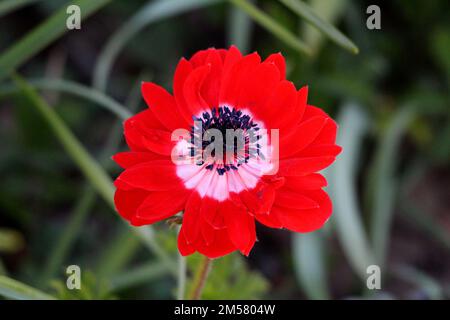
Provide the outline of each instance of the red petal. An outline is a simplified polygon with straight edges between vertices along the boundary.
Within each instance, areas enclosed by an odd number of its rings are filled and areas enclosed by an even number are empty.
[[[125,121],[124,126],[124,132],[127,144],[134,151],[147,151],[147,147],[144,145],[143,138],[144,133],[142,132],[143,128],[162,130],[166,129],[165,128],[154,115],[151,111],[147,109],[133,116]]]
[[[275,197],[275,191],[273,187],[269,184],[260,181],[254,189],[250,190],[244,190],[239,193],[239,195],[243,203],[248,209],[250,213],[254,214],[265,213],[267,214],[270,210],[274,201]]]
[[[151,191],[160,191],[176,189],[183,189],[184,187],[181,181],[175,171],[175,166],[171,161],[161,160],[157,160],[155,161],[141,164],[127,169],[116,179],[115,184],[119,188],[125,184],[125,187],[130,186]]]
[[[115,206],[119,214],[125,219],[130,221],[132,216],[136,214],[137,209],[142,203],[148,195],[148,191],[136,189],[128,190],[116,189],[114,196],[114,200]]]
[[[183,221],[184,235],[186,239],[189,244],[194,244],[199,236],[200,229],[202,222],[200,215],[201,204],[201,199],[197,192],[192,192],[186,204],[185,209],[183,216]]]
[[[305,195],[313,199],[318,203],[320,207],[316,209],[299,210],[284,208],[276,206],[273,207],[272,211],[276,213],[281,221],[284,227],[295,232],[309,232],[319,229],[328,220],[332,212],[332,204],[327,194],[322,190],[315,190],[313,191],[305,192]]]
[[[197,68],[206,64],[207,64],[207,60],[210,54],[213,53],[218,53],[216,49],[214,48],[207,48],[209,49],[197,51],[189,60],[189,61],[195,69],[196,68]]]
[[[233,65],[229,72],[227,72],[223,79],[220,92],[219,99],[219,103],[222,105],[228,105],[236,108],[238,102],[239,96],[244,84],[248,81],[249,77],[254,71],[260,63],[260,58],[257,53],[253,53],[242,58],[237,62]]]
[[[320,133],[317,137],[314,142],[314,144],[335,144],[336,139],[337,129],[338,128],[336,122],[330,118],[329,117],[324,127]]]
[[[130,151],[132,152],[122,152],[115,154],[112,158],[118,165],[125,169],[145,162],[149,162],[155,160],[161,160],[167,157],[154,153],[150,152],[136,152]]]
[[[246,108],[250,109],[256,118],[262,119],[261,111],[273,91],[280,80],[280,76],[278,68],[274,64],[266,63],[262,63],[250,74],[249,74],[247,79],[243,85],[239,98],[237,106],[246,109]]]
[[[223,62],[221,57],[217,50],[210,50],[206,58],[205,63],[210,66],[210,70],[205,79],[201,88],[201,94],[204,98],[207,103],[208,107],[218,107],[219,103],[219,93],[222,77]]]
[[[285,79],[286,77],[286,65],[285,60],[281,53],[277,53],[275,54],[271,54],[265,61],[265,62],[274,63],[277,67],[279,70],[281,79]]]
[[[207,223],[202,223],[201,228],[201,234],[204,242],[206,246],[209,246],[213,244],[215,237],[216,233],[216,229],[215,229],[210,225]]]
[[[281,160],[279,165],[279,169],[277,174],[280,176],[300,176],[319,171],[325,168],[331,164],[335,159],[335,157],[328,157],[326,156],[324,157],[297,158],[291,159]]]
[[[197,115],[205,110],[209,110],[209,106],[201,94],[201,88],[203,83],[211,69],[212,66],[206,65],[196,69],[190,73],[185,82],[183,89],[183,93],[187,108],[190,110],[191,115]]]
[[[229,50],[226,53],[223,65],[223,71],[222,75],[223,79],[224,79],[228,78],[233,66],[242,58],[242,56],[239,50],[235,46],[231,46]]]
[[[297,91],[293,83],[287,80],[283,80],[277,84],[270,99],[268,99],[264,108],[260,111],[258,113],[261,119],[268,128],[281,129],[286,127],[285,124],[290,121],[297,105]]]
[[[184,96],[183,90],[186,80],[190,74],[193,70],[192,64],[185,59],[183,57],[178,64],[175,73],[173,83],[173,88],[175,101],[176,101],[179,113],[181,114],[187,123],[192,123],[192,114],[188,106]]]
[[[183,226],[182,226],[178,236],[178,247],[179,251],[182,256],[186,256],[192,254],[196,251],[194,247],[187,242],[184,234],[184,230]]]
[[[274,211],[272,210],[267,214],[256,214],[255,217],[258,221],[266,226],[273,228],[281,228],[284,226],[283,225],[279,219],[276,212],[272,212]]]
[[[216,229],[220,229],[225,227],[224,222],[223,216],[221,216],[218,210],[218,201],[212,198],[208,197],[204,197],[202,200],[201,213],[202,218],[212,227]]]
[[[284,187],[288,189],[295,190],[310,190],[319,189],[323,187],[327,186],[327,182],[325,178],[321,174],[313,173],[308,175],[295,177],[296,176],[287,177],[285,181]]]
[[[315,201],[305,196],[300,193],[295,191],[290,191],[282,188],[277,191],[275,198],[274,205],[282,207],[290,208],[295,209],[312,209],[320,207]]]
[[[150,192],[144,201],[139,207],[137,211],[136,217],[140,219],[145,220],[147,224],[151,224],[158,221],[168,218],[183,210],[189,193],[188,192],[172,191],[164,191],[160,192]]]
[[[232,243],[244,254],[247,255],[253,246],[256,240],[256,236],[254,224],[254,218],[250,215],[248,213],[245,207],[241,204],[237,204],[229,200],[219,203],[219,209],[226,222],[228,234]]]
[[[325,156],[336,157],[342,150],[341,146],[335,145],[315,145],[313,144],[295,155],[295,157],[314,157]]]
[[[303,121],[309,120],[308,119],[316,116],[320,116],[329,118],[328,114],[326,112],[319,108],[311,105],[306,105],[305,108],[304,114],[302,120]],[[305,101],[306,103],[306,100]]]
[[[280,158],[286,158],[295,154],[303,149],[312,143],[317,137],[324,126],[328,118],[320,117],[314,117],[300,124],[286,136],[282,137],[280,143],[279,149],[280,154]]]
[[[171,131],[180,128],[187,128],[188,124],[178,111],[175,100],[166,90],[159,86],[153,83],[149,82],[142,82],[141,89],[143,97],[150,109],[156,117],[165,127]]]
[[[154,152],[158,154],[166,156],[170,156],[176,143],[175,141],[172,141],[172,136],[170,132],[156,129],[146,129],[141,131],[143,135],[142,138],[142,143],[146,148],[146,149]]]
[[[194,246],[198,252],[212,259],[220,257],[228,254],[236,250],[236,248],[230,240],[227,233],[226,229],[221,229],[219,230],[214,230],[214,241],[210,245],[206,245],[204,242],[196,244]]]

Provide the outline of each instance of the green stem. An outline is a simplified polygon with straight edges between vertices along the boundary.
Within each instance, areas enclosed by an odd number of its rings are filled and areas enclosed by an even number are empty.
[[[211,268],[212,264],[212,260],[205,256],[203,256],[199,269],[198,269],[194,279],[194,283],[193,288],[190,295],[190,299],[193,300],[199,300],[201,299],[201,295]]]
[[[184,299],[185,294],[186,280],[186,275],[187,267],[186,258],[180,254],[179,253],[178,262],[178,282],[177,299],[180,300]]]

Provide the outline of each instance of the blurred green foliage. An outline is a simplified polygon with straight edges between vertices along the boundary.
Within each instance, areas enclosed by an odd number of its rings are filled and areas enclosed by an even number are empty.
[[[324,232],[310,235],[291,235],[287,232],[258,228],[259,241],[248,259],[236,253],[215,261],[202,297],[208,299],[313,298],[449,298],[450,242],[448,191],[450,187],[450,29],[448,1],[392,1],[379,3],[382,14],[382,29],[370,31],[365,27],[366,9],[373,1],[330,0],[260,0],[248,1],[232,0],[79,1],[89,18],[82,20],[82,31],[68,31],[65,27],[65,8],[68,2],[59,0],[23,1],[1,0],[0,5],[0,79],[0,291],[1,296],[20,299],[49,298],[71,299],[174,298],[182,291],[184,297],[192,288],[191,278],[199,264],[199,255],[180,260],[176,249],[176,230],[162,223],[153,228],[127,228],[112,212],[110,176],[115,176],[119,170],[109,159],[110,154],[125,148],[120,136],[122,118],[145,107],[139,96],[139,81],[152,79],[170,89],[174,68],[179,58],[211,46],[222,47],[237,44],[245,52],[257,50],[263,57],[280,50],[287,59],[288,78],[298,87],[309,85],[310,103],[321,107],[334,117],[340,119],[340,140],[345,153],[326,173],[336,210]],[[379,293],[366,291],[364,266],[374,262],[383,266],[383,290]],[[81,265],[83,291],[67,291],[65,267],[71,264]],[[27,80],[19,87],[8,77],[14,68]],[[343,48],[355,51],[348,39],[360,49],[357,56]],[[77,158],[80,149],[85,157]],[[62,142],[69,154],[57,142]]]

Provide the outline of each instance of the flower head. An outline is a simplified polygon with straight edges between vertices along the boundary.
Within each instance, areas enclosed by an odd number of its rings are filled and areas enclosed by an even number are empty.
[[[136,226],[155,223],[183,211],[182,224],[177,244],[182,255],[188,255],[197,251],[211,258],[222,256],[236,250],[248,255],[256,240],[255,221],[274,228],[284,228],[298,232],[309,232],[320,228],[332,214],[332,203],[323,189],[327,183],[324,177],[316,172],[329,166],[342,149],[335,144],[337,124],[321,109],[307,104],[308,87],[297,90],[292,82],[285,80],[285,61],[281,53],[273,54],[263,61],[257,53],[243,56],[233,45],[229,50],[210,49],[197,52],[190,60],[181,59],[175,71],[172,94],[154,83],[142,83],[142,94],[149,108],[128,119],[124,125],[126,141],[131,151],[115,154],[114,159],[124,170],[116,180],[115,205],[121,216]]]

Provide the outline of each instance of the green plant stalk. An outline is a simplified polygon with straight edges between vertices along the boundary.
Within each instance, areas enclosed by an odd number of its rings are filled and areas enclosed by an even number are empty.
[[[164,263],[158,262],[151,262],[134,268],[123,273],[113,277],[111,281],[111,291],[118,291],[133,287],[151,280],[156,279],[169,274],[170,276],[170,271]]]
[[[67,14],[66,11],[67,5],[65,5],[45,21],[22,38],[5,51],[0,57],[0,80],[4,79],[8,75],[41,50],[64,34],[65,32],[69,31],[66,25]],[[79,6],[81,10],[81,20],[84,21],[91,15],[109,2],[111,0],[98,0],[94,1],[90,0],[77,0],[70,3]]]
[[[327,36],[327,37],[338,45],[356,55],[359,51],[358,47],[349,39],[342,33],[332,25],[315,14],[311,7],[304,2],[299,0],[278,0],[283,4],[305,20],[307,22],[316,28]]]
[[[70,214],[71,218],[62,232],[59,240],[58,240],[47,261],[43,277],[42,276],[41,283],[45,283],[55,274],[58,267],[61,266],[67,254],[74,242],[96,199],[96,194],[90,185],[86,184],[79,200],[72,213]],[[120,143],[122,134],[122,120],[117,120],[110,132],[109,137],[100,156],[100,163],[105,166],[111,162],[110,156],[116,151]],[[138,88],[131,91],[126,104],[130,106],[130,114],[137,109],[140,99],[140,91]],[[41,81],[36,79],[36,84],[41,83],[45,83],[46,78]],[[54,90],[61,87],[55,86],[50,88]],[[100,96],[104,93],[97,91]]]
[[[133,257],[139,247],[139,242],[135,235],[129,232],[129,230],[124,228],[120,226],[119,234],[108,245],[99,259],[99,263],[96,269],[96,274],[100,277],[106,279],[122,270],[123,266]]]
[[[150,2],[144,6],[134,15],[117,31],[110,38],[102,50],[97,59],[97,63],[94,70],[93,83],[94,87],[101,91],[106,91],[107,83],[112,66],[116,58],[122,49],[125,48],[126,43],[143,29],[150,24],[185,12],[217,3],[223,0],[161,0]]]
[[[293,238],[293,255],[297,277],[302,287],[309,299],[316,299],[320,300],[325,299],[329,299],[330,296],[327,284],[326,270],[325,269],[326,265],[324,247],[323,243],[325,239],[324,238],[324,231],[317,231],[313,233],[303,234],[295,234]]]
[[[0,18],[12,12],[25,6],[36,2],[41,1],[42,0],[4,0],[0,2]]]
[[[245,12],[261,26],[270,32],[274,35],[279,39],[294,49],[306,55],[311,56],[312,54],[311,50],[306,44],[299,40],[296,36],[273,19],[268,15],[246,0],[228,0],[232,3],[241,9]]]
[[[253,27],[253,23],[249,16],[246,13],[235,6],[233,6],[228,18],[227,25],[227,34],[228,44],[237,46],[242,53],[248,53],[250,49],[250,40]]]
[[[106,95],[102,92],[77,83],[76,82],[60,79],[51,79],[44,78],[40,79],[33,79],[28,82],[32,87],[40,89],[46,89],[59,91],[77,96],[93,102],[113,113],[120,119],[124,120],[132,116],[132,113],[123,106],[110,97]],[[0,95],[10,94],[16,92],[18,88],[12,85],[6,85],[1,87],[0,88]]]
[[[41,291],[11,278],[4,276],[0,276],[0,296],[2,296],[10,299],[23,300],[55,300],[56,298]]]
[[[113,199],[114,189],[111,178],[106,173],[100,165],[92,158],[81,144],[68,128],[65,125],[55,112],[36,92],[27,82],[17,75],[13,75],[13,78],[16,84],[22,91],[31,104],[36,108],[47,122],[58,138],[67,152],[74,160],[88,180],[90,181],[97,191],[113,210],[115,210]]]
[[[29,85],[18,75],[13,75],[13,78],[18,86],[29,100],[32,106],[38,110],[54,132],[66,151],[72,158],[90,183],[111,208],[115,211],[114,200],[113,202],[114,187],[110,178],[99,164],[93,159],[59,117],[55,112],[36,92],[33,88]],[[152,251],[165,262],[168,268],[176,275],[177,271],[174,263],[167,253],[158,246],[153,236],[153,230],[147,227],[134,228],[126,224],[130,229],[138,235],[146,247]]]
[[[396,191],[398,182],[394,176],[397,159],[397,151],[402,138],[409,125],[413,118],[414,114],[409,107],[404,107],[395,114],[387,130],[386,134],[383,138],[377,151],[375,156],[375,160],[372,171],[374,179],[373,183],[375,187],[374,190],[375,193],[371,223],[371,228],[372,242],[375,256],[380,267],[383,268],[386,257],[387,246],[389,242],[389,237]]]
[[[185,296],[186,286],[186,282],[187,264],[186,257],[182,256],[179,252],[178,255],[178,273],[177,282],[178,280],[177,289],[177,299],[179,300],[183,300]],[[179,233],[181,229],[181,225],[178,229],[178,233]]]
[[[398,278],[404,281],[412,284],[420,288],[427,293],[430,299],[436,300],[443,299],[444,290],[440,283],[424,272],[413,267],[408,265],[395,265],[392,269],[392,273]]]
[[[336,228],[337,235],[340,242],[352,268],[364,282],[367,276],[366,270],[369,265],[377,264],[375,258],[374,254],[361,219],[361,213],[358,204],[355,185],[356,181],[356,170],[359,157],[362,140],[369,127],[367,115],[363,112],[359,106],[352,104],[348,104],[343,106],[342,110],[337,121],[340,125],[340,129],[338,135],[337,144],[343,146],[343,151],[335,162],[326,172],[327,177],[329,177],[330,185],[329,190],[333,200],[334,210],[334,214],[332,220]]]
[[[419,228],[438,243],[444,246],[450,251],[450,235],[446,227],[435,220],[431,214],[427,214],[427,212],[407,196],[411,192],[411,188],[419,182],[424,177],[427,163],[423,163],[423,160],[416,160],[406,170],[406,172],[402,178],[401,184],[399,189],[400,191],[400,197],[399,202],[401,209],[401,214],[405,216],[405,218],[412,222]]]
[[[200,300],[201,298],[202,292],[211,269],[212,265],[212,259],[209,258],[205,256],[202,256],[202,259],[193,280],[193,285],[192,290],[189,297],[192,300]]]
[[[63,262],[68,252],[76,238],[83,224],[89,213],[89,210],[95,202],[96,198],[96,193],[89,184],[84,190],[79,201],[71,213],[71,219],[65,227],[49,256],[45,266],[43,274],[40,280],[40,283],[44,284],[54,276],[59,268],[61,268]]]

